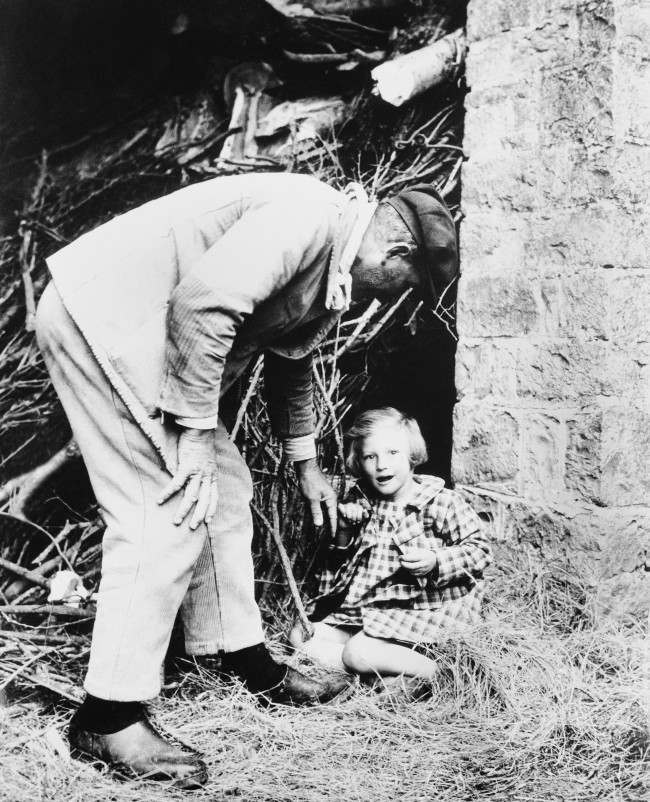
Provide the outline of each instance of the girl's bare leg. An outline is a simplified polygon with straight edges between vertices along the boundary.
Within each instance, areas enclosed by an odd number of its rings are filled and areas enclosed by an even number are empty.
[[[300,623],[293,628],[289,636],[289,640],[296,650],[317,662],[342,671],[348,671],[342,660],[342,653],[346,644],[352,636],[351,632],[345,629],[332,626],[318,621],[314,626],[314,635],[306,641],[304,631]]]
[[[389,676],[404,675],[429,680],[437,674],[438,667],[435,661],[403,645],[380,639],[367,636],[363,632],[359,632],[345,642],[342,654],[342,661],[349,671],[362,674],[377,674],[381,676]]]

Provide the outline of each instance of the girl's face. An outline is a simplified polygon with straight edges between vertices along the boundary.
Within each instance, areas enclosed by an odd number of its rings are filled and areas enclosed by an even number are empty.
[[[399,426],[387,424],[377,426],[370,435],[362,439],[359,445],[358,460],[361,476],[376,494],[386,500],[397,501],[409,491],[412,477],[412,469],[410,463],[410,450],[407,433]]]

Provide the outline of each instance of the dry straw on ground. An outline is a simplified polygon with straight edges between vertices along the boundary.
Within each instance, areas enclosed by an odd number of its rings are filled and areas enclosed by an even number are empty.
[[[204,750],[211,771],[210,785],[192,799],[230,799],[306,802],[344,799],[374,802],[445,799],[451,802],[484,799],[534,801],[646,800],[648,738],[644,716],[643,641],[640,628],[617,629],[589,618],[589,598],[579,589],[556,582],[540,581],[539,569],[517,552],[501,548],[491,577],[486,624],[460,645],[448,644],[439,649],[440,677],[430,701],[381,700],[371,688],[359,685],[348,699],[309,709],[263,708],[241,686],[225,684],[204,672],[175,673],[157,709],[158,719],[175,734]],[[62,738],[69,707],[54,696],[46,707],[38,697],[27,698],[18,706],[6,708],[0,721],[0,799],[15,802],[41,799],[56,802],[185,799],[182,793],[149,785],[125,784],[67,758]],[[274,608],[276,641],[290,619]],[[584,600],[582,626],[575,626],[575,598]]]

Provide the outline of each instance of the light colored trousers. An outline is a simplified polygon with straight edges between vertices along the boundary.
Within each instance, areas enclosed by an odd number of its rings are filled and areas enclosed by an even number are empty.
[[[159,692],[161,667],[177,612],[181,609],[187,653],[196,655],[237,650],[263,641],[260,612],[255,601],[251,548],[252,524],[250,505],[253,484],[247,466],[222,425],[217,430],[219,504],[210,526],[191,531],[187,522],[176,527],[171,520],[180,498],[176,496],[162,506],[156,502],[170,479],[156,451],[114,391],[62,303],[51,283],[40,301],[37,316],[37,337],[45,362],[85,462],[106,526],[102,550],[102,574],[85,689],[104,700],[135,701],[152,698]]]

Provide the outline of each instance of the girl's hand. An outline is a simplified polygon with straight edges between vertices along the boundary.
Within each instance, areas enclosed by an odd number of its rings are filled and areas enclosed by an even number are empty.
[[[361,503],[355,502],[350,502],[346,503],[338,503],[338,510],[340,514],[348,523],[359,524],[366,520],[370,517],[370,513],[368,509],[364,507]]]
[[[405,549],[400,558],[402,566],[415,576],[420,577],[428,575],[435,567],[437,563],[437,558],[434,552],[428,549],[414,548]]]

